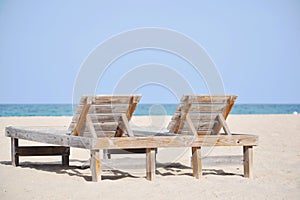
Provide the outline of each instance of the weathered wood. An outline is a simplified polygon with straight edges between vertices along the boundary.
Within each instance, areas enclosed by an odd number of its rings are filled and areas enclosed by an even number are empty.
[[[113,131],[117,129],[118,125],[118,123],[117,122],[113,122],[93,123],[91,119],[90,122],[94,128],[94,129],[96,132],[101,131]],[[86,123],[82,128],[82,132],[80,133],[84,133],[85,131],[89,131],[89,127]],[[81,135],[82,137],[82,134]]]
[[[181,112],[179,119],[173,129],[169,129],[171,132],[178,133],[178,132],[185,120],[189,110],[191,106],[191,103],[188,98],[184,101],[180,101],[186,106],[181,106],[179,105],[177,109],[178,109],[179,112]]]
[[[117,131],[96,131],[97,138],[98,137],[114,137],[116,132]],[[82,133],[82,137],[90,137],[94,138],[93,137],[90,132],[91,131],[86,131]]]
[[[231,95],[197,95],[191,94],[193,95],[185,95],[182,97],[182,101],[186,100],[188,97],[191,101],[196,102],[196,101],[199,102],[216,103],[226,103],[228,100],[229,99],[237,96]]]
[[[97,181],[101,180],[101,167],[100,163],[99,150],[91,150],[91,154],[90,167],[92,175],[92,181],[95,182],[99,182]]]
[[[197,130],[195,128],[193,123],[190,118],[188,114],[186,116],[186,121],[188,125],[190,130],[191,130],[194,136],[195,136],[199,135],[197,134]]]
[[[201,147],[192,147],[192,160],[193,176],[196,177],[198,180],[201,176],[202,178],[202,170],[201,153]]]
[[[138,102],[141,97],[141,95],[98,95],[94,96],[89,96],[90,97],[93,98],[93,102],[95,102],[95,104],[120,104],[125,103],[123,104],[129,103],[131,97],[133,97],[133,102],[138,103]],[[88,96],[82,96],[84,97],[83,99],[80,100],[80,104],[84,104],[84,99],[88,97]]]
[[[134,137],[134,135],[129,125],[129,122],[128,122],[126,114],[122,114],[122,121],[124,126],[127,133],[130,137]]]
[[[154,179],[155,175],[156,155],[156,149],[154,148],[147,148],[146,151],[146,176],[147,180],[151,180],[150,181]]]
[[[120,117],[121,117],[122,113],[93,113],[90,117],[93,123],[97,123],[110,122],[114,122],[119,121]],[[79,114],[75,114],[73,118],[72,123],[76,123],[76,122],[79,118],[80,115]]]
[[[91,135],[93,138],[97,138],[97,135],[93,124],[89,115],[87,115],[86,118],[86,122],[88,129],[91,134]]]
[[[194,102],[196,103],[191,103],[190,108],[189,107],[188,112],[203,113],[218,113],[223,112],[223,111],[227,104],[211,104],[207,103],[203,104],[204,103]],[[185,106],[188,106],[188,103],[187,105],[183,104],[178,104],[180,105],[178,106],[183,108],[180,110],[185,110]]]
[[[208,122],[216,120],[217,116],[220,113],[202,113],[192,112],[194,113],[189,113],[189,115],[192,121],[195,121]],[[180,113],[179,112],[175,112],[171,119],[173,121],[177,121],[179,119],[180,115]]]
[[[92,138],[82,137],[78,136],[68,135],[66,130],[65,129],[60,129],[41,127],[40,128],[34,127],[33,128],[29,127],[6,127],[6,136],[19,139],[23,139],[31,141],[39,142],[43,143],[59,145],[59,146],[72,147],[88,149],[91,149],[92,142],[93,144]]]
[[[20,139],[24,139],[34,141],[65,146],[89,149],[110,149],[143,148],[173,147],[209,146],[215,145],[218,146],[253,146],[257,145],[258,137],[253,135],[238,135],[232,134],[232,136],[224,135],[201,135],[196,137],[192,136],[179,135],[177,136],[164,136],[142,137],[121,137],[105,138],[107,137],[99,138],[89,138],[77,136],[59,134],[55,134],[46,129],[35,129],[35,131],[28,129],[17,128],[13,127],[7,127],[6,130],[6,136]]]
[[[17,138],[13,138],[12,136],[11,141],[11,154],[12,164],[14,167],[19,166],[19,155],[17,153],[18,147],[19,143],[18,145],[18,140]]]
[[[231,135],[231,132],[227,124],[225,119],[224,118],[222,114],[219,114],[218,117],[219,120],[221,125],[223,126],[224,131],[227,135]]]
[[[220,123],[217,121],[207,121],[191,120],[190,118],[191,123],[193,126],[195,130],[204,131],[209,131],[213,128],[215,124]],[[177,131],[186,131],[191,130],[190,125],[187,121],[187,120],[184,121],[180,129]],[[177,125],[177,122],[173,120],[169,123],[168,128],[169,130],[175,128],[173,127]]]
[[[105,113],[109,114],[116,113],[126,113],[129,107],[129,104],[103,104],[101,105],[93,104],[90,106],[90,110],[89,113]],[[77,114],[81,113],[84,109],[84,106],[80,106],[82,105],[78,106],[78,113],[75,114]]]
[[[52,156],[65,155],[69,155],[70,153],[70,148],[61,146],[21,146],[17,148],[16,153],[20,156]]]
[[[82,128],[84,125],[86,118],[86,117],[88,113],[92,102],[91,102],[90,98],[86,98],[85,103],[81,111],[79,119],[77,122],[75,127],[73,131],[73,135],[78,136],[80,135]]]
[[[253,147],[251,146],[245,146],[243,147],[244,167],[244,177],[251,178],[253,178]]]
[[[105,138],[101,138],[93,139],[92,149],[115,149],[138,148],[150,148],[173,147],[181,147],[204,146],[253,146],[257,145],[258,140],[257,136],[247,135],[233,135],[232,136],[222,135],[206,135],[194,137],[195,136],[185,136],[181,135],[175,136],[164,136],[142,137],[121,137]]]

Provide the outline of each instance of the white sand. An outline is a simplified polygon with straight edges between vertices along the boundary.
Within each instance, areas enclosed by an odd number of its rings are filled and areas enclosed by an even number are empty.
[[[161,149],[158,154],[158,164],[156,179],[152,182],[145,180],[144,155],[113,155],[113,159],[105,164],[103,168],[114,168],[115,170],[104,172],[104,180],[97,183],[90,181],[90,170],[81,168],[86,162],[89,157],[89,151],[78,149],[71,149],[70,167],[65,169],[59,165],[61,157],[20,157],[20,167],[12,167],[10,161],[10,138],[4,137],[4,127],[11,125],[53,125],[65,126],[70,122],[71,117],[0,117],[0,199],[134,199],[230,199],[300,199],[300,115],[230,115],[228,122],[232,132],[255,134],[259,136],[259,146],[254,148],[254,179],[243,178],[242,153],[242,147],[227,147],[207,148],[203,149],[203,154],[207,156],[203,159],[204,177],[198,180],[191,176],[190,159],[190,152],[183,149]],[[133,127],[144,125],[138,128],[149,128],[151,121],[146,117],[135,117],[132,122]],[[162,118],[152,118],[152,124],[157,129],[163,129],[170,117]],[[37,144],[21,140],[20,145]],[[169,166],[165,165],[166,162],[174,162]]]

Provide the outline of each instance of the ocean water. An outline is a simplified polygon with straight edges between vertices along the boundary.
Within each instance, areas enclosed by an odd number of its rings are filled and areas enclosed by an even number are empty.
[[[73,108],[71,104],[0,104],[0,117],[9,116],[73,116]],[[300,113],[300,104],[235,104],[230,114],[292,114],[295,112]],[[145,104],[138,104],[138,105],[134,113],[135,116],[161,115],[173,115],[176,109],[177,104],[165,104],[161,105]]]

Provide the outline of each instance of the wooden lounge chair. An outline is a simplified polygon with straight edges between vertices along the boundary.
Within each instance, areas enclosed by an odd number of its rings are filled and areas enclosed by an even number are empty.
[[[226,122],[226,119],[234,104],[237,96],[233,95],[216,95],[212,96],[204,95],[184,95],[177,109],[168,126],[169,133],[184,135],[193,135],[196,137],[200,137],[204,139],[203,146],[208,142],[212,145],[221,146],[243,146],[244,160],[244,176],[249,178],[253,177],[253,171],[252,167],[253,163],[253,146],[257,146],[258,136],[248,135],[232,134]],[[192,153],[193,175],[198,178],[202,176],[201,155],[201,145],[192,145]],[[219,133],[222,127],[225,133],[221,134]]]
[[[122,96],[101,95],[97,96],[83,96],[81,99],[76,112],[69,127],[68,131],[62,127],[6,127],[6,136],[11,137],[11,145],[12,163],[15,167],[19,165],[19,156],[35,156],[62,155],[62,164],[68,167],[69,163],[70,147],[77,147],[89,149],[89,142],[85,147],[85,141],[90,138],[107,137],[120,137],[124,135],[133,136],[132,130],[130,128],[128,122],[131,118],[137,104],[142,96],[138,95],[124,95]],[[18,146],[18,139],[22,139],[46,143],[62,145],[63,146]],[[91,169],[93,173],[96,169],[93,168],[95,162],[99,162],[98,153],[97,151],[91,151]],[[75,144],[71,144],[66,141],[71,140],[72,137],[76,140]]]

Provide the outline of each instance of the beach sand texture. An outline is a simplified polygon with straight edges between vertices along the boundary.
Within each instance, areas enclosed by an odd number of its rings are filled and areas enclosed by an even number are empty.
[[[190,158],[191,154],[189,149],[159,149],[157,157],[157,174],[155,180],[151,182],[145,179],[145,155],[113,155],[112,159],[103,163],[103,180],[99,182],[91,182],[90,170],[86,167],[88,163],[89,151],[81,149],[71,148],[70,167],[64,168],[60,165],[61,157],[20,157],[20,167],[11,167],[10,154],[10,138],[5,137],[4,128],[9,125],[22,126],[34,126],[38,125],[57,126],[68,126],[72,117],[0,117],[0,199],[116,199],[255,199],[300,199],[300,115],[230,115],[227,121],[232,132],[237,133],[254,134],[259,136],[259,146],[254,147],[254,179],[243,178],[242,147],[224,147],[206,148],[202,149],[204,157],[203,162],[203,178],[199,179],[192,178],[192,170],[190,166]],[[153,124],[155,129],[163,130],[171,117],[133,117],[131,124],[136,128],[150,128]],[[36,143],[23,140],[20,140],[20,145],[41,145]]]

